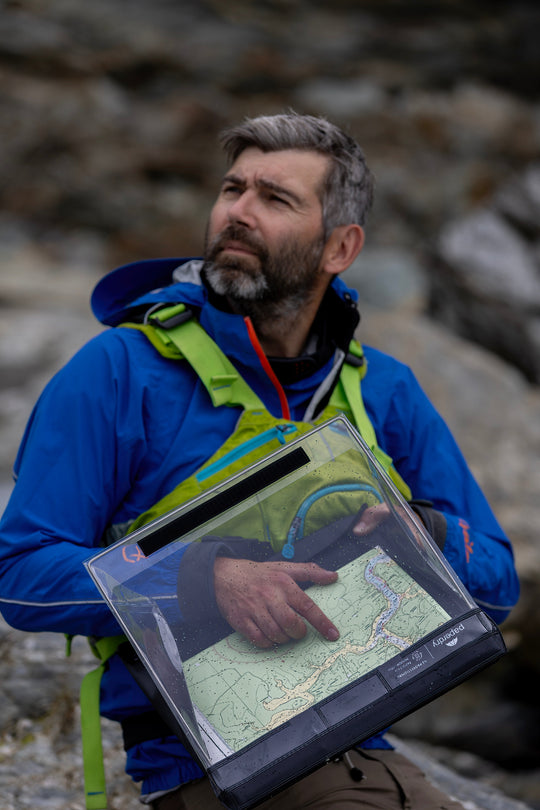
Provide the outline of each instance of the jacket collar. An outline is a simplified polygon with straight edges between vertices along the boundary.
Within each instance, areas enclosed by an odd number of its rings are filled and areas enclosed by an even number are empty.
[[[204,329],[228,356],[240,373],[263,400],[268,397],[266,373],[262,373],[259,359],[249,339],[245,322],[241,316],[227,311],[217,297],[210,296],[201,278],[202,260],[171,258],[143,261],[122,266],[99,281],[94,290],[91,301],[93,312],[102,323],[113,326],[142,317],[149,308],[158,304],[185,303],[195,311]],[[287,396],[302,403],[332,368],[337,350],[345,353],[359,320],[359,315],[356,307],[357,293],[336,277],[329,288],[313,325],[311,347],[303,356],[290,360],[279,358],[269,358],[274,371],[287,391]]]

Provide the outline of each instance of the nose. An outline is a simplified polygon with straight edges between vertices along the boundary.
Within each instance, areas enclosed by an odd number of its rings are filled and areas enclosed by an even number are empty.
[[[250,193],[248,189],[239,194],[230,205],[227,212],[228,219],[231,223],[244,225],[246,227],[252,229],[255,227],[255,217],[254,196]]]

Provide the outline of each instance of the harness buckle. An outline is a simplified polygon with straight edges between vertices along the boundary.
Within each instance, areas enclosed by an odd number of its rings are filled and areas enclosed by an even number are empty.
[[[346,355],[344,362],[354,367],[358,368],[363,366],[365,362],[364,355],[360,356],[356,355],[349,351]]]
[[[171,329],[184,323],[191,319],[193,316],[193,311],[186,306],[182,311],[178,312],[161,321],[157,313],[151,316],[147,321],[152,325],[166,330]]]

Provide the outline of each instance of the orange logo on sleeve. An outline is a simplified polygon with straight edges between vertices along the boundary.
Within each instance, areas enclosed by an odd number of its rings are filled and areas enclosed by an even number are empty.
[[[462,529],[465,547],[466,561],[468,565],[471,556],[474,552],[474,542],[471,540],[469,532],[470,526],[464,519],[460,518],[459,523],[460,528]]]

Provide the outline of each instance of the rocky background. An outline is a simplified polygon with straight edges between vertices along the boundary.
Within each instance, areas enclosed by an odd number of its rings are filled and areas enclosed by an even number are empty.
[[[431,770],[471,807],[518,807],[493,790],[540,809],[540,710],[539,681],[540,509],[540,106],[540,11],[535,2],[336,0],[331,4],[298,0],[129,0],[3,0],[0,6],[0,500],[9,497],[11,465],[31,406],[48,378],[99,326],[91,320],[87,300],[94,282],[114,265],[144,257],[198,254],[207,213],[223,166],[215,143],[218,130],[244,116],[287,109],[327,115],[359,138],[377,178],[377,201],[368,228],[367,246],[347,278],[360,290],[363,314],[360,337],[408,362],[448,422],[514,545],[523,588],[519,605],[503,628],[510,653],[498,664],[399,724],[394,730],[419,758],[428,753]],[[7,810],[35,807],[74,810],[83,807],[76,696],[80,678],[91,662],[83,640],[76,641],[74,662],[63,659],[63,639],[47,634],[21,634],[0,623],[0,805]],[[105,725],[105,741],[113,808],[137,808],[136,789],[124,780],[117,728]],[[449,776],[437,762],[453,767]]]

